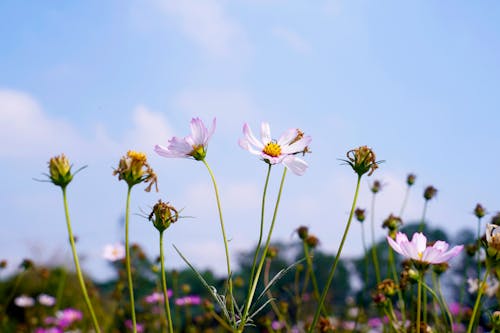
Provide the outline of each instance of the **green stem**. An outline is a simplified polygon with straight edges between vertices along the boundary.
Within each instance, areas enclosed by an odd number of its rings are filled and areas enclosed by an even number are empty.
[[[375,229],[374,225],[375,215],[375,201],[376,193],[373,193],[371,207],[371,229],[372,247],[371,251],[376,277],[377,284],[381,282],[380,272],[379,267],[375,237]]]
[[[232,275],[231,271],[230,260],[228,245],[225,229],[220,199],[217,185],[214,174],[204,158],[202,161],[206,167],[210,175],[213,184],[216,197],[218,212],[225,250],[226,261],[228,280],[229,303],[230,303],[231,314],[233,322],[236,322],[235,315],[233,293]]]
[[[254,255],[251,272],[250,277],[249,286],[252,286],[253,283],[255,270],[258,256],[262,242],[264,225],[265,205],[267,190],[270,177],[270,174],[272,165],[270,164],[269,163],[263,192],[261,207],[261,218],[260,225],[259,238],[256,249]],[[249,290],[250,292],[250,287]]]
[[[164,263],[163,237],[163,230],[162,232],[161,230],[159,239],[160,243],[159,245],[160,247],[160,255],[161,267],[162,285],[164,297],[164,302],[165,310],[167,318],[169,331],[170,333],[174,333],[172,321],[170,308],[169,301],[167,285],[165,270]]]
[[[97,333],[100,333],[100,330],[98,322],[89,297],[87,291],[80,266],[76,250],[74,238],[72,230],[71,225],[67,200],[66,189],[65,187],[62,187],[63,198],[65,214],[67,225],[68,232],[74,261],[77,275],[84,299],[91,317],[94,328]]]
[[[125,238],[126,260],[126,270],[128,282],[131,311],[133,329],[133,333],[137,333],[136,317],[135,310],[134,296],[132,276],[131,269],[131,262],[129,240],[129,221],[130,199],[132,186],[128,186],[126,203],[125,222]]]
[[[359,191],[361,177],[359,174],[358,177],[353,202],[349,216],[343,236],[338,250],[333,264],[330,271],[326,284],[323,291],[311,325],[309,331],[309,333],[313,332],[319,319],[320,313],[331,283],[333,279],[336,268],[340,258],[341,254],[349,229],[355,209]]]
[[[400,210],[399,217],[402,218],[403,214],[404,211],[408,200],[410,190],[410,186],[407,186],[407,190],[406,188],[404,199]]]
[[[480,259],[481,247],[481,219],[479,216],[478,220],[477,235],[477,250],[476,254],[477,262],[478,268],[477,266],[478,272],[478,280],[480,279],[481,275],[481,263]]]
[[[366,244],[366,240],[364,223],[363,222],[361,227],[362,227],[361,231],[362,241],[364,252],[365,275],[365,288],[368,288],[369,274],[369,267],[368,250]]]
[[[417,296],[417,306],[416,331],[418,333],[420,333],[420,329],[421,315],[422,292],[422,286],[424,277],[424,273],[425,272],[421,271],[419,273],[420,275],[418,279]]]
[[[438,295],[439,296],[438,300],[442,305],[442,307],[448,319],[450,325],[450,329],[452,332],[453,326],[453,318],[450,312],[449,308],[442,292],[440,280],[439,278],[436,279]]]
[[[257,271],[250,287],[250,290],[241,319],[240,326],[239,324],[238,332],[242,332],[245,326],[248,315],[259,279],[260,274],[262,270],[266,257],[267,252],[270,244],[272,234],[275,224],[280,201],[283,189],[284,182],[286,177],[287,169],[288,168],[284,168],[277,198],[272,219],[269,231],[264,249],[258,266]]]
[[[276,315],[279,321],[283,323],[285,323],[284,324],[288,333],[291,329],[285,317],[281,312],[274,299],[272,293],[270,289],[268,289],[266,293],[269,299],[270,304],[273,311]],[[269,282],[269,278],[271,262],[271,258],[267,258],[264,270],[264,283],[266,286]]]
[[[389,265],[392,269],[392,271],[393,279],[396,285],[399,285],[399,280],[396,268],[393,249],[390,246],[388,249],[388,257]],[[397,289],[398,299],[398,303],[401,311],[402,321],[403,322],[407,321],[406,320],[406,312],[405,305],[402,292],[400,288]]]
[[[476,318],[477,313],[480,306],[480,300],[484,290],[486,287],[486,280],[489,274],[489,270],[486,270],[482,281],[479,285],[478,289],[478,293],[470,320],[467,331],[467,333],[471,333],[473,329]]]
[[[418,231],[421,232],[423,232],[425,224],[426,211],[427,211],[428,200],[425,200],[423,211],[422,217],[421,220]]]
[[[312,283],[313,289],[313,294],[317,302],[318,301],[319,303],[320,296],[317,282],[315,274],[313,268],[313,264],[311,256],[309,252],[308,246],[306,242],[304,240],[303,242],[303,246],[305,258],[306,258],[307,268],[306,274],[309,274]],[[323,315],[327,315],[326,310],[323,303],[322,307],[322,311]]]

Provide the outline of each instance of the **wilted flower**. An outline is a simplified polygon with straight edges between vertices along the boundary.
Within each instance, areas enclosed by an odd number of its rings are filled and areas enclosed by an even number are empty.
[[[140,152],[129,150],[125,156],[120,159],[118,168],[113,171],[113,175],[118,175],[119,180],[125,180],[130,187],[131,187],[142,182],[149,183],[145,191],[149,192],[154,184],[156,187],[156,191],[158,191],[157,182],[157,176],[149,165],[145,154]]]
[[[391,238],[395,236],[394,235],[396,231],[402,223],[403,223],[401,218],[398,217],[391,214],[390,214],[388,218],[384,220],[383,224],[382,225],[383,228],[387,228],[389,231],[389,235]]]
[[[477,218],[481,218],[485,216],[486,215],[486,211],[484,207],[480,204],[478,203],[475,208],[474,211],[474,213]]]
[[[261,140],[258,140],[253,134],[248,124],[244,123],[243,132],[245,137],[239,140],[239,145],[244,149],[255,155],[259,156],[267,163],[271,165],[282,163],[294,173],[298,175],[303,175],[308,167],[307,163],[294,155],[308,153],[308,146],[313,139],[309,136],[305,136],[299,129],[290,129],[283,133],[278,140],[273,140],[271,136],[270,127],[266,121],[261,124]]]
[[[429,186],[425,188],[423,196],[426,201],[430,200],[436,195],[438,190],[432,186]]]
[[[49,307],[54,305],[56,300],[54,297],[46,294],[39,294],[37,298],[38,303],[39,303],[42,305],[47,306]]]
[[[193,158],[199,161],[204,160],[207,152],[208,141],[209,141],[215,130],[216,126],[216,118],[213,119],[212,127],[209,130],[199,118],[193,118],[190,123],[191,131],[191,135],[182,138],[174,137],[168,141],[168,146],[156,145],[154,149],[156,153],[164,157],[171,158]]]
[[[305,242],[308,246],[312,248],[316,248],[319,243],[319,239],[316,236],[312,235],[308,235],[308,236],[305,240]]]
[[[119,243],[114,243],[116,244],[109,244],[104,247],[102,257],[103,255],[103,258],[112,262],[124,259],[125,257],[125,248],[123,244]]]
[[[377,285],[377,291],[385,295],[386,296],[393,296],[396,292],[398,289],[398,287],[392,279],[386,279],[382,281]]]
[[[361,176],[368,172],[368,176],[372,175],[374,171],[378,168],[379,161],[376,161],[376,157],[374,152],[366,146],[360,146],[360,147],[348,151],[346,155],[348,160],[343,160],[348,164],[349,164],[358,175]]]
[[[451,250],[448,250],[449,244],[443,241],[437,241],[431,246],[427,246],[427,238],[421,233],[414,233],[411,242],[410,242],[405,234],[398,232],[394,241],[391,237],[387,236],[387,240],[389,244],[395,251],[404,256],[411,259],[416,262],[428,264],[437,264],[446,262],[460,253],[463,247],[463,245],[454,246]]]
[[[23,295],[16,297],[14,301],[15,305],[19,307],[31,307],[35,304],[35,300],[31,297],[26,295]]]
[[[148,219],[153,222],[153,225],[161,232],[168,228],[171,223],[175,223],[179,218],[178,211],[171,205],[167,202],[165,203],[160,200],[154,206],[152,211],[149,216]]]

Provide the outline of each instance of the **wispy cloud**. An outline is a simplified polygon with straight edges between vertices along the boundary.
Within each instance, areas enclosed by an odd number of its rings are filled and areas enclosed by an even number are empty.
[[[201,47],[212,55],[226,57],[242,51],[248,51],[249,45],[241,26],[227,14],[225,9],[221,2],[216,0],[207,0],[203,1],[191,0],[185,0],[181,1],[173,0],[159,0],[155,2],[160,6],[169,17],[174,19],[184,33]]]
[[[302,54],[306,54],[310,53],[312,49],[310,45],[304,38],[294,31],[290,30],[289,28],[281,27],[275,27],[272,31],[273,35],[279,39],[283,41],[290,47],[297,52]]]

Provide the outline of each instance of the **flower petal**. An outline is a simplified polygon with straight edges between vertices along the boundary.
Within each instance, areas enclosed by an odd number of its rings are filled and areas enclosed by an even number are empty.
[[[264,145],[265,145],[271,141],[271,133],[269,123],[265,122],[262,122],[261,125],[261,140]]]
[[[312,140],[311,136],[306,136],[290,145],[282,146],[282,153],[287,154],[292,154],[300,152],[303,152],[305,148],[309,145]]]
[[[427,240],[426,236],[423,233],[417,232],[413,234],[411,242],[415,248],[417,252],[421,253],[425,252],[424,251],[427,247]]]
[[[238,142],[239,146],[244,149],[255,155],[257,155],[261,156],[262,154],[263,153],[259,150],[254,149],[253,147],[247,138],[240,138]]]
[[[389,244],[396,252],[402,255],[406,255],[405,254],[401,248],[399,243],[396,236],[396,241],[394,241],[391,237],[387,236],[386,236]],[[400,234],[399,232],[398,234]]]
[[[257,140],[247,123],[246,122],[243,126],[243,132],[247,140],[250,144],[254,146],[261,151],[264,149],[264,145],[261,141]]]
[[[289,155],[284,158],[283,157],[282,163],[295,174],[300,176],[304,174],[308,167],[308,164],[303,160],[294,156]]]
[[[298,133],[297,129],[292,128],[290,129],[289,129],[282,134],[278,140],[277,143],[280,147],[288,146],[290,143],[292,141],[297,137]]]
[[[192,144],[193,146],[198,145],[205,145],[208,138],[208,133],[207,129],[201,120],[201,119],[197,118],[193,118],[190,123],[191,130],[191,134],[190,137],[192,140]]]

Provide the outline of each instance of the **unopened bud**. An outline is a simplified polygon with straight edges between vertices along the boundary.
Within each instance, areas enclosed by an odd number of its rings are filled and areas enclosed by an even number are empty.
[[[305,241],[308,246],[312,248],[316,248],[319,243],[319,239],[315,236],[313,235],[309,235],[306,239]]]
[[[267,258],[272,259],[276,257],[279,251],[277,247],[272,246],[270,247],[269,247],[267,252],[266,255]]]
[[[425,200],[431,200],[437,193],[437,189],[432,186],[428,186],[424,191],[424,195],[423,195]]]
[[[71,166],[67,157],[63,154],[56,156],[51,158],[49,162],[49,178],[52,183],[57,186],[64,188],[72,181],[73,177],[71,170]]]
[[[446,262],[442,262],[444,263],[434,264],[432,267],[434,272],[438,275],[440,275],[445,272],[449,269],[449,264]]]
[[[475,216],[480,219],[480,218],[484,217],[486,213],[485,209],[482,205],[478,203],[475,208],[474,211]]]
[[[382,186],[380,182],[381,181],[375,180],[372,185],[370,189],[374,194],[379,192],[381,189]]]
[[[354,211],[357,220],[362,223],[366,218],[365,211],[364,209],[356,208],[355,213]]]
[[[416,179],[416,175],[414,174],[408,174],[407,179],[406,181],[408,186],[410,186],[414,185]]]
[[[301,240],[305,240],[307,238],[308,234],[308,227],[304,226],[300,226],[297,230],[297,233],[299,237]]]
[[[399,226],[403,223],[401,219],[401,218],[398,217],[391,214],[390,215],[383,223],[381,227],[389,229],[390,232],[397,230]]]
[[[166,229],[173,223],[174,223],[179,219],[178,212],[174,207],[168,203],[165,203],[160,200],[154,206],[152,211],[148,218],[153,224],[158,231],[162,232]]]

